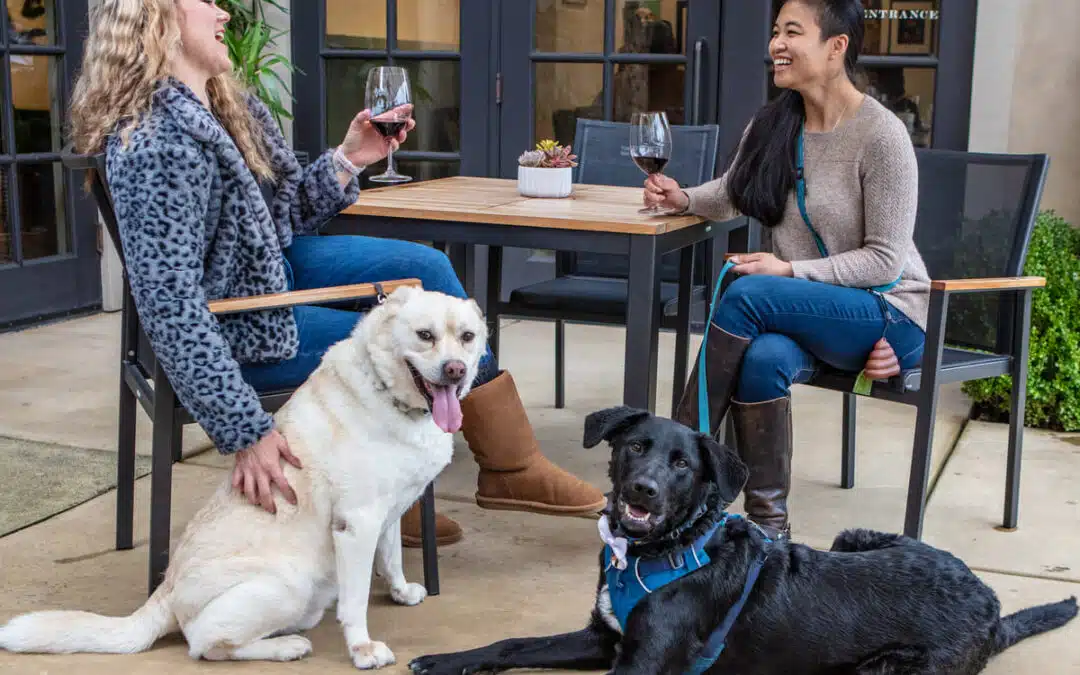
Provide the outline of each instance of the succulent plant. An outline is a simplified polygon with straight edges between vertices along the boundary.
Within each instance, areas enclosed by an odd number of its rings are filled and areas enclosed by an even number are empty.
[[[557,141],[546,139],[538,143],[535,150],[528,151],[519,156],[519,166],[545,168],[571,168],[577,166],[576,157],[571,151],[571,146],[562,146]]]

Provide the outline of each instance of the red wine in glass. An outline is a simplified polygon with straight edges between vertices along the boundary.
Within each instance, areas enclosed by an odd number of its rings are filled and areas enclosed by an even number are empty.
[[[670,125],[664,112],[639,112],[633,114],[631,124],[630,155],[637,166],[647,175],[660,174],[670,159],[672,151],[672,141]],[[639,213],[656,213],[660,211],[658,205],[639,209]]]
[[[380,66],[374,68],[369,72],[366,84],[365,103],[372,115],[371,124],[385,137],[397,135],[404,129],[411,115],[412,103],[411,91],[408,74],[404,68],[395,66]],[[369,180],[380,183],[398,183],[412,181],[411,177],[398,173],[395,169],[392,149],[387,155],[387,168],[384,173],[370,177]]]
[[[407,120],[386,120],[372,119],[371,122],[378,132],[385,137],[397,136],[405,127]]]

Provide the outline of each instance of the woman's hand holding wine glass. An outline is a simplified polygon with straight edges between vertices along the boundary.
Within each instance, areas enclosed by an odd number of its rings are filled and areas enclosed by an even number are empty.
[[[415,120],[411,119],[412,107],[410,103],[394,113],[406,117],[406,122],[395,122],[396,128],[392,131],[379,127],[385,124],[372,119],[371,110],[365,110],[356,115],[351,122],[341,146],[346,158],[356,166],[367,166],[382,160],[404,143],[407,137],[407,133],[415,127]]]
[[[398,173],[394,168],[393,152],[398,144],[404,141],[404,133],[415,125],[412,115],[413,107],[408,73],[404,68],[393,66],[380,66],[372,69],[368,75],[365,94],[366,106],[371,115],[370,125],[391,144],[387,152],[387,168],[385,172],[369,179],[374,182],[387,183],[397,183],[411,181],[411,177]]]
[[[671,158],[672,148],[672,139],[670,125],[664,112],[633,113],[631,130],[630,153],[635,163],[648,177],[647,182],[657,178],[663,178],[662,173],[665,166]],[[655,213],[660,211],[659,203],[651,203],[646,199],[647,206],[638,212],[645,213]]]
[[[686,194],[675,180],[661,174],[652,174],[646,179],[643,199],[648,208],[655,210],[661,208],[681,212],[689,206],[689,200]]]

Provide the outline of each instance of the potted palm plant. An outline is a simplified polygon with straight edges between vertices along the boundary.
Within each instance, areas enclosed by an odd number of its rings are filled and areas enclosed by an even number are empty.
[[[528,151],[519,156],[518,178],[518,191],[522,196],[548,198],[564,198],[572,193],[572,169],[577,166],[576,157],[571,151],[571,146],[564,146],[553,140],[548,139],[539,142],[534,150]]]

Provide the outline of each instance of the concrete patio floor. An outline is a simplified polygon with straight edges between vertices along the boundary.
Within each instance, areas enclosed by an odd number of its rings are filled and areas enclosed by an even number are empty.
[[[383,586],[374,584],[370,623],[373,636],[388,643],[399,660],[385,672],[407,672],[406,662],[416,655],[471,647],[511,636],[561,632],[581,627],[589,610],[598,542],[594,521],[481,510],[473,502],[476,466],[460,441],[454,462],[438,482],[439,509],[461,521],[467,538],[440,551],[442,593],[411,609],[392,605]],[[940,404],[934,448],[935,482],[927,517],[924,540],[958,554],[999,593],[1006,611],[1076,595],[1080,589],[1080,438],[1026,430],[1019,530],[999,532],[1003,496],[1006,427],[965,420],[968,406],[958,387],[949,387]],[[111,452],[115,447],[119,316],[102,314],[0,336],[0,436]],[[840,395],[796,386],[794,480],[790,502],[796,538],[815,547],[828,547],[837,530],[855,525],[896,531],[901,529],[915,412],[904,406],[859,399],[857,486],[853,490],[839,489]],[[0,539],[0,622],[32,609],[71,608],[117,615],[130,613],[145,597],[149,480],[141,479],[137,487],[135,550],[112,551],[115,497],[112,491],[36,525]],[[582,449],[580,425],[588,412],[618,403],[621,397],[623,329],[572,325],[567,330],[567,409],[553,409],[553,327],[545,324],[509,321],[504,331],[502,365],[513,373],[545,451],[555,461],[606,488],[604,448]],[[197,673],[221,669],[231,672],[348,672],[352,669],[332,610],[311,634],[315,655],[291,664],[210,664],[190,661],[180,637],[166,638],[147,653],[130,656],[31,656],[0,653],[0,672],[29,673]],[[187,459],[174,470],[173,525],[176,534],[226,474],[229,461],[210,449],[202,431],[188,426],[184,446]],[[1080,673],[1080,624],[1079,620],[1062,630],[1024,642],[995,659],[987,673]],[[673,335],[661,336],[657,411],[669,412]],[[405,549],[407,572],[413,581],[422,581],[419,550]],[[149,427],[140,412],[139,452],[149,453]]]

